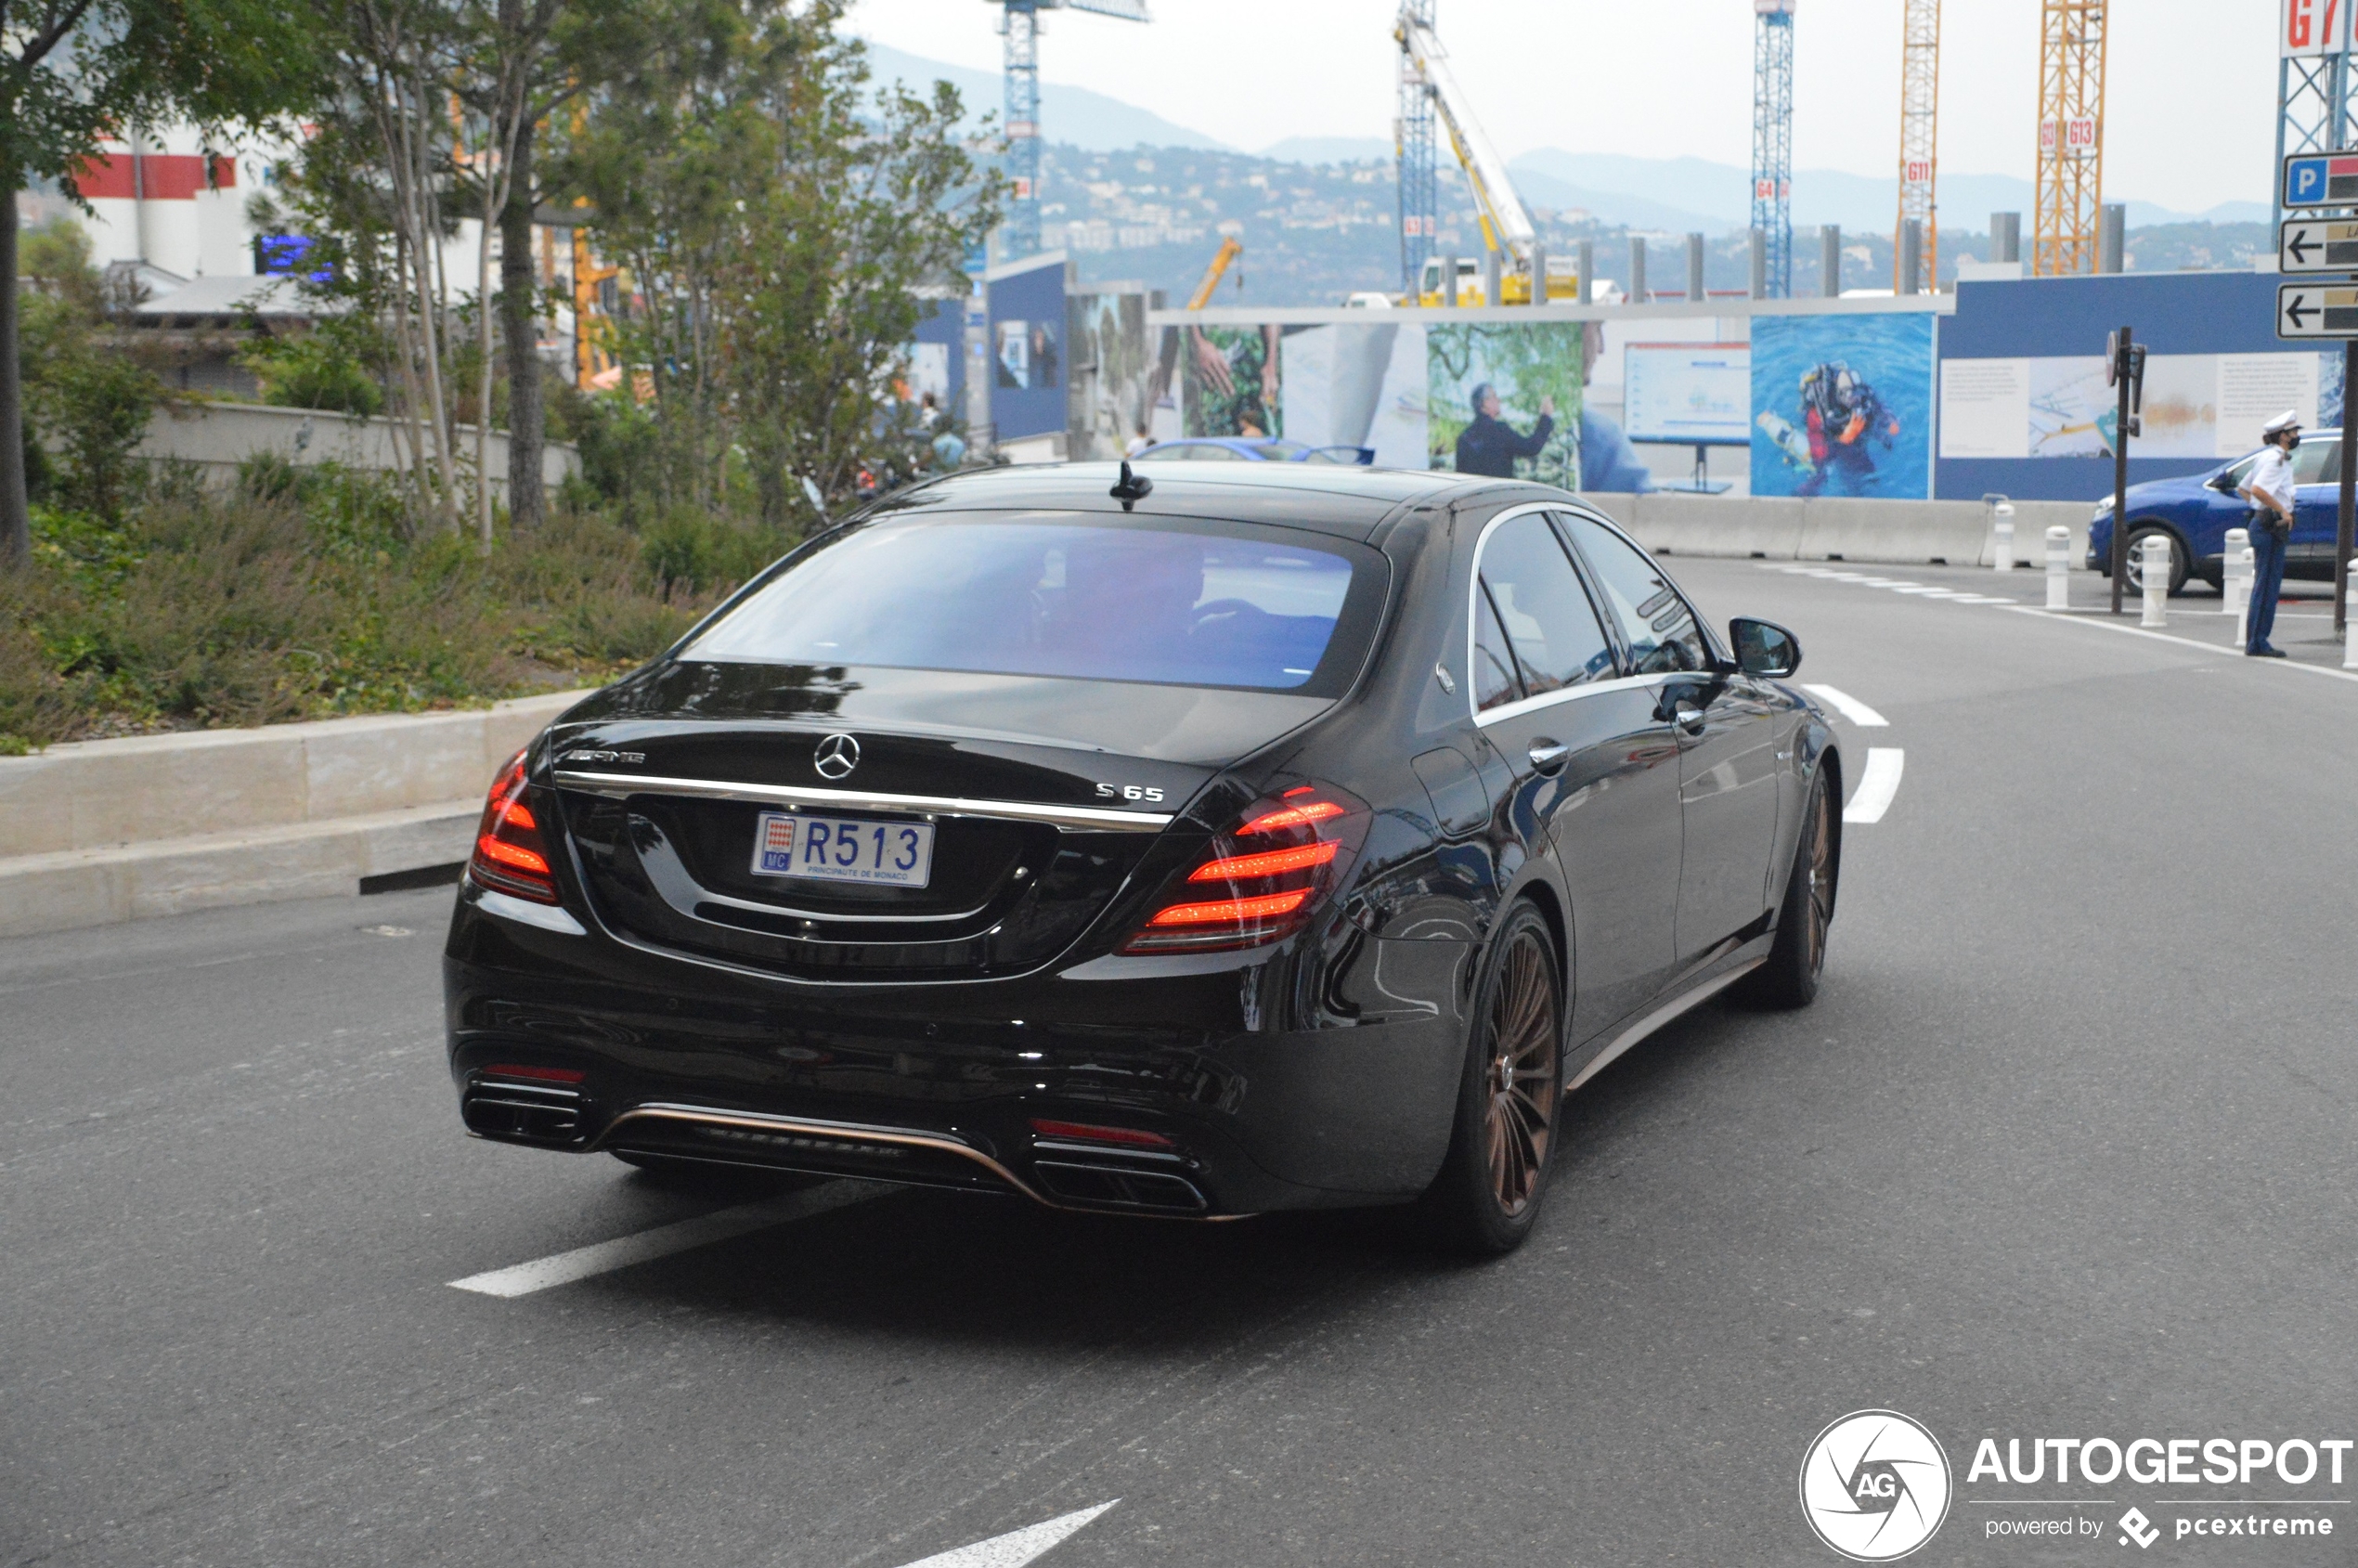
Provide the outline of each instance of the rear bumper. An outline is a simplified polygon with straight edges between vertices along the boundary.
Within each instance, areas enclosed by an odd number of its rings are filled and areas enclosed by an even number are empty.
[[[450,1063],[469,1130],[487,1138],[574,1152],[616,1150],[1030,1197],[1052,1207],[1203,1217],[1407,1200],[1429,1185],[1445,1151],[1464,1050],[1457,997],[1470,950],[1453,942],[1360,943],[1343,960],[1375,974],[1398,1011],[1375,1018],[1335,1012],[1335,999],[1370,991],[1293,942],[1244,953],[1093,961],[1023,978],[904,987],[775,982],[650,954],[590,931],[576,937],[486,917],[462,890],[444,967]],[[1036,1132],[1034,1119],[1156,1134],[1168,1145],[1120,1145]],[[505,1066],[581,1075],[572,1083],[495,1070]]]

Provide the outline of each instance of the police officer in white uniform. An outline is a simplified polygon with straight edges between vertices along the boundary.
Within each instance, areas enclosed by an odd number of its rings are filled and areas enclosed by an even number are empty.
[[[2299,446],[2300,433],[2296,410],[2288,410],[2262,427],[2263,448],[2238,490],[2253,508],[2249,530],[2256,564],[2247,621],[2248,656],[2286,657],[2269,640],[2280,594],[2297,494],[2290,453]]]

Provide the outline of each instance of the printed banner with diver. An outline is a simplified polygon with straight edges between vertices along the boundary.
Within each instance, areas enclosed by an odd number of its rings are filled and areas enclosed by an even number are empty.
[[[1755,496],[1856,497],[1923,499],[1931,496],[1934,321],[1929,314],[1848,314],[1754,317],[1751,331],[1752,434],[1750,488]]]

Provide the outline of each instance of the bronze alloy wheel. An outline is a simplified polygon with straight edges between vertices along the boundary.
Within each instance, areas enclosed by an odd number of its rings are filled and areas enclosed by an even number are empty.
[[[1503,964],[1487,1019],[1485,1152],[1493,1195],[1502,1214],[1518,1217],[1535,1199],[1545,1169],[1560,1088],[1558,1082],[1559,1017],[1551,961],[1538,931],[1527,928],[1516,933]]]
[[[1807,901],[1801,965],[1812,978],[1821,972],[1835,894],[1834,841],[1831,820],[1830,792],[1822,786],[1811,790],[1805,829],[1807,835]]]

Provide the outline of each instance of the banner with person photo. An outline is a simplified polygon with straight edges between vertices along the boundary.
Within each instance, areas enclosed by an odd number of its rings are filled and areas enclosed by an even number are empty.
[[[1574,490],[1580,486],[1580,439],[1585,346],[1582,324],[1571,323],[1458,323],[1427,327],[1427,466],[1432,469],[1529,479]]]

